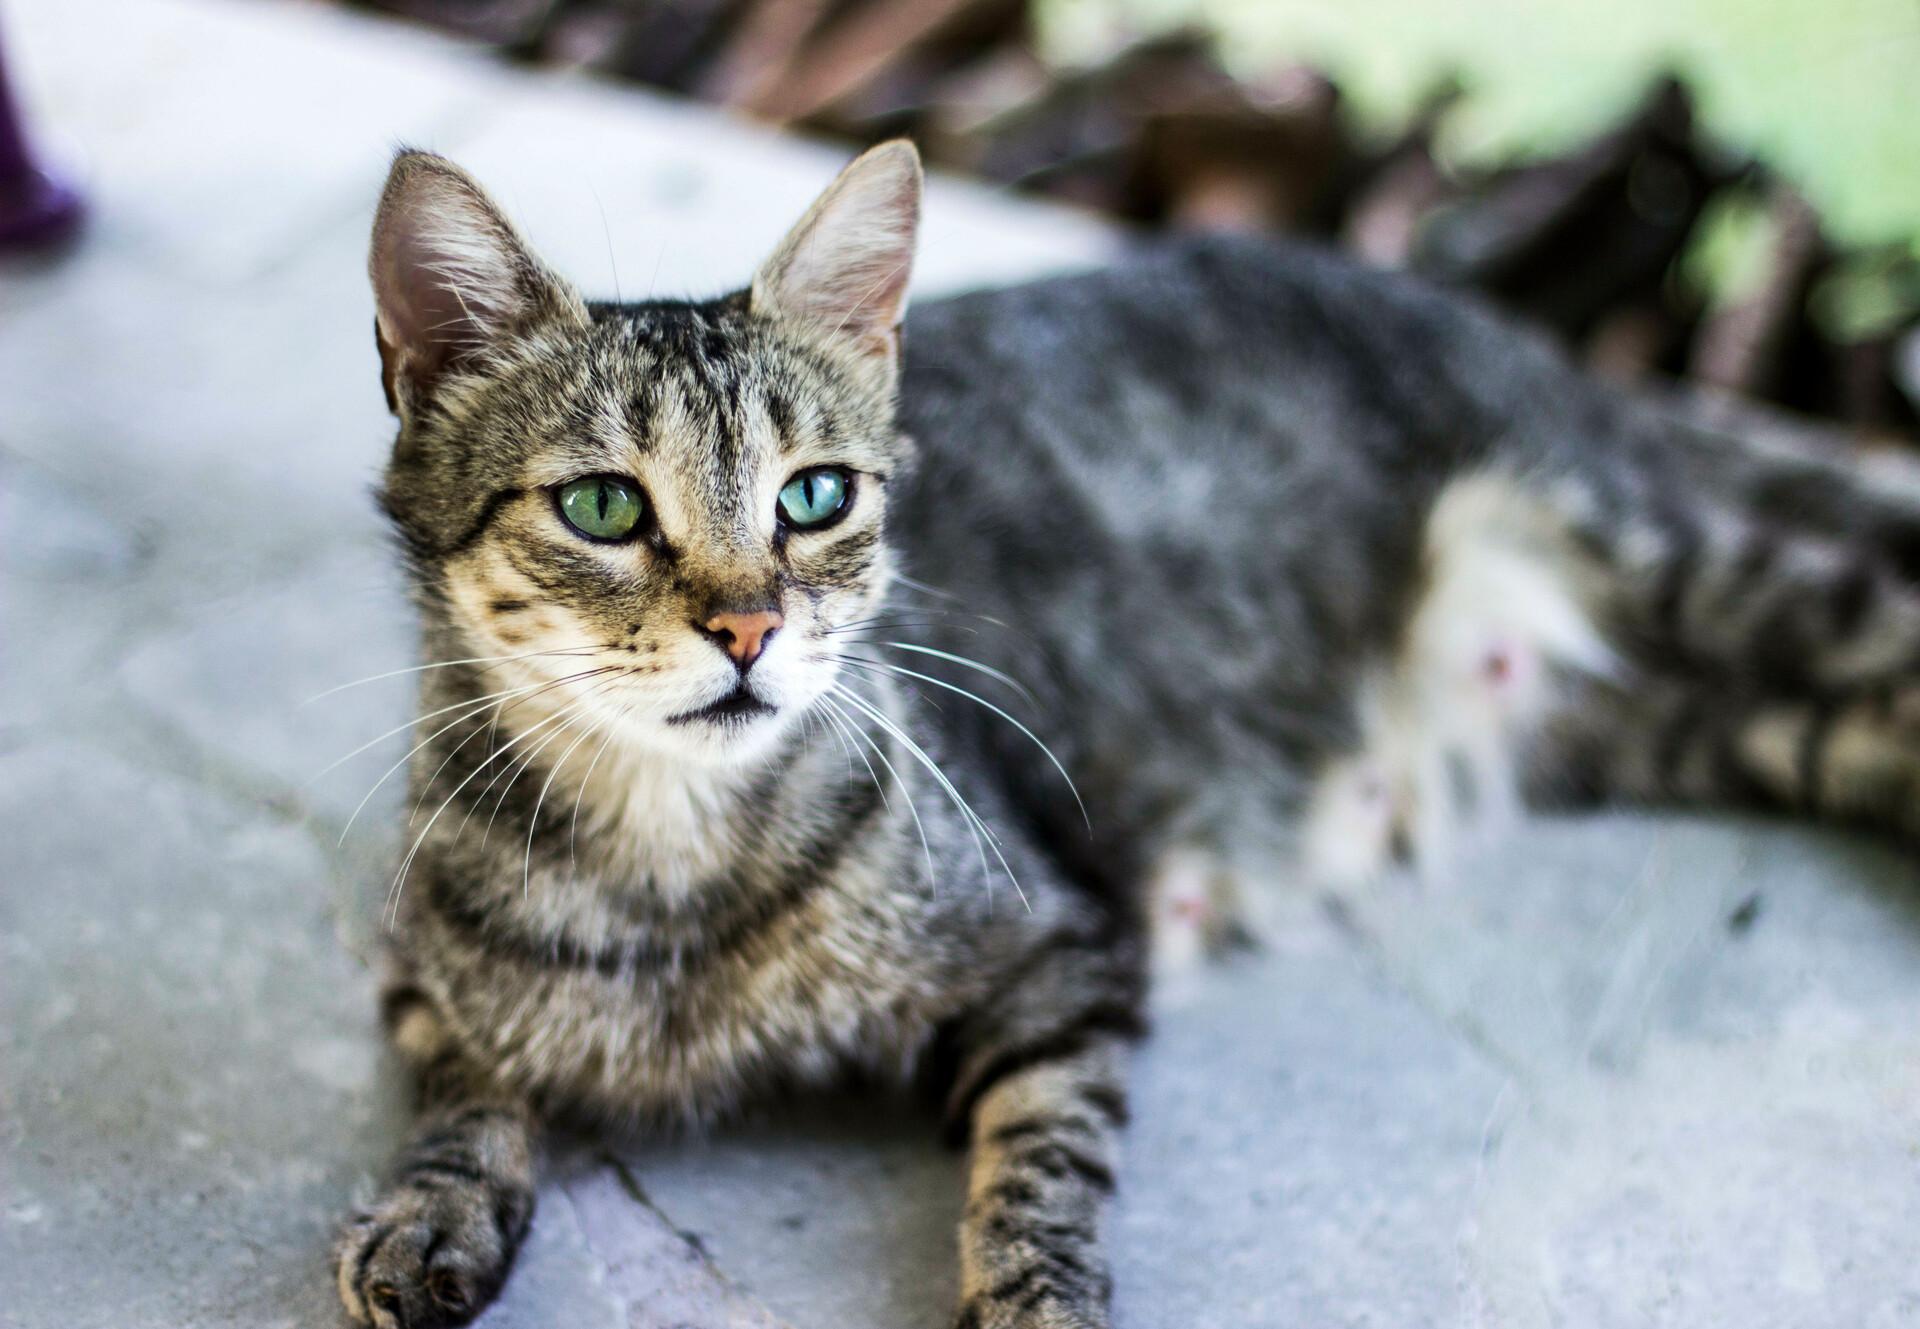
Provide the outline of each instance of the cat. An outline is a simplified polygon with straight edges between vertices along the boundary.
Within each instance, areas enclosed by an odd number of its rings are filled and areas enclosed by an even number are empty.
[[[1114,268],[905,309],[922,191],[917,153],[893,141],[848,165],[740,292],[704,302],[589,303],[542,263],[477,183],[444,158],[403,150],[379,204],[370,258],[384,386],[399,426],[381,497],[408,561],[425,649],[410,790],[420,815],[390,889],[394,969],[382,1015],[418,1080],[423,1114],[382,1195],[345,1225],[334,1268],[347,1312],[384,1328],[465,1324],[497,1295],[532,1219],[541,1123],[564,1117],[644,1129],[710,1121],[767,1092],[873,1077],[937,1083],[954,1138],[971,1149],[956,1325],[971,1329],[1105,1326],[1112,1287],[1101,1238],[1150,970],[1183,932],[1213,946],[1260,925],[1260,886],[1330,886],[1445,861],[1453,838],[1527,802],[1612,799],[1757,802],[1911,831],[1920,738],[1910,682],[1920,645],[1920,485],[1849,463],[1722,435],[1581,376],[1542,343],[1456,295],[1270,239],[1193,238],[1145,245]]]

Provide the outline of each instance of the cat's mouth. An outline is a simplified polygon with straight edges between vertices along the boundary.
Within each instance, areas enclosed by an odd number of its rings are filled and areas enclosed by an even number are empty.
[[[708,723],[723,725],[740,724],[775,712],[776,708],[754,695],[743,680],[729,693],[715,701],[693,710],[669,717],[667,723],[677,725]]]

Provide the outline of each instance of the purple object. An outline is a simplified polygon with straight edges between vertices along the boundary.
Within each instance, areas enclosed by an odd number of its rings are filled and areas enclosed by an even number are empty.
[[[19,111],[8,80],[3,48],[0,48],[0,251],[48,247],[67,239],[78,226],[83,210],[79,194],[37,162],[29,149]]]

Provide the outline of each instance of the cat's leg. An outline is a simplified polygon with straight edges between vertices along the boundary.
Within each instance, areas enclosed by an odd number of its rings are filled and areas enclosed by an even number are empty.
[[[1542,802],[1567,794],[1702,805],[1740,804],[1792,811],[1827,821],[1867,827],[1905,837],[1920,837],[1920,682],[1881,686],[1830,697],[1791,697],[1730,691],[1721,683],[1685,675],[1641,675],[1626,685],[1596,689],[1584,705],[1571,708],[1543,733],[1533,764]]]
[[[1543,793],[1583,788],[1602,797],[1771,806],[1907,835],[1920,834],[1920,468],[1907,461],[1790,454],[1752,446],[1726,452],[1711,465],[1667,473],[1657,463],[1607,479],[1564,478],[1530,487],[1567,529],[1580,555],[1567,563],[1589,609],[1617,651],[1621,667],[1610,677],[1588,676],[1543,734],[1536,784]]]
[[[1129,1047],[1142,1031],[1137,956],[1116,963],[1111,953],[1069,945],[1043,954],[1043,966],[965,1023],[961,1066],[950,1107],[951,1124],[971,1145],[968,1197],[960,1229],[961,1289],[956,1329],[1104,1329],[1108,1324],[1111,1283],[1103,1240],[1104,1217],[1115,1186],[1120,1133],[1127,1117],[1124,1073]]]
[[[1782,492],[1787,471],[1766,487],[1752,478],[1717,486],[1711,477],[1649,473],[1609,481],[1566,478],[1538,490],[1566,518],[1568,530],[1593,560],[1592,604],[1621,648],[1656,670],[1678,667],[1780,695],[1839,692],[1920,675],[1920,499],[1874,482],[1870,474],[1828,465],[1803,478],[1798,507]],[[1851,524],[1838,518],[1851,508]]]
[[[425,993],[404,982],[387,990],[382,1006],[391,1039],[418,1072],[423,1113],[380,1198],[350,1220],[335,1249],[336,1286],[350,1317],[383,1329],[439,1329],[466,1324],[492,1301],[503,1285],[534,1209],[533,1167],[538,1125],[527,1104],[494,1088],[454,1043]]]
[[[1444,864],[1461,831],[1497,825],[1524,780],[1536,793],[1587,786],[1602,797],[1761,802],[1912,831],[1910,814],[1888,802],[1916,742],[1905,699],[1920,678],[1920,481],[1911,493],[1835,464],[1798,472],[1804,511],[1766,480],[1782,462],[1733,455],[1725,485],[1654,464],[1602,473],[1471,472],[1446,486],[1429,511],[1418,588],[1393,654],[1375,663],[1356,689],[1357,743],[1320,770],[1306,820],[1308,863],[1325,879],[1366,879],[1393,865]],[[1589,761],[1562,740],[1585,732]],[[1840,520],[1849,509],[1861,516],[1856,530]]]
[[[1253,940],[1249,925],[1248,901],[1241,876],[1204,838],[1172,845],[1156,861],[1150,875],[1148,893],[1150,914],[1151,966],[1156,978],[1173,976],[1205,960],[1218,959]]]

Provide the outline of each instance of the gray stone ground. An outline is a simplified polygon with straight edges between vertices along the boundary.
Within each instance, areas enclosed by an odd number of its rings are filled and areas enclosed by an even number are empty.
[[[378,683],[302,704],[324,688],[411,662],[408,626],[366,493],[386,437],[359,264],[369,206],[391,144],[406,140],[452,151],[496,184],[557,263],[604,290],[701,290],[740,280],[841,155],[620,89],[505,70],[449,43],[303,4],[206,0],[12,0],[7,45],[45,122],[89,177],[99,217],[85,247],[58,265],[0,269],[0,1324],[35,1329],[333,1325],[322,1255],[334,1218],[373,1181],[404,1120],[394,1069],[377,1045],[366,956],[403,808],[389,784],[341,839],[356,802],[401,747],[391,738],[328,774],[328,763],[407,718],[405,687]],[[1905,859],[1837,836],[1711,820],[1617,817],[1539,827],[1435,889],[1389,888],[1339,914],[1305,902],[1286,944],[1163,991],[1115,1225],[1123,1326],[1886,1326],[1920,1324],[1920,897]],[[519,1326],[933,1326],[947,1300],[960,1166],[910,1107],[854,1102],[807,1108],[697,1143],[573,1144],[556,1161],[530,1248],[489,1329]],[[933,190],[923,291],[1097,260],[1112,240],[1091,222],[942,183]]]

